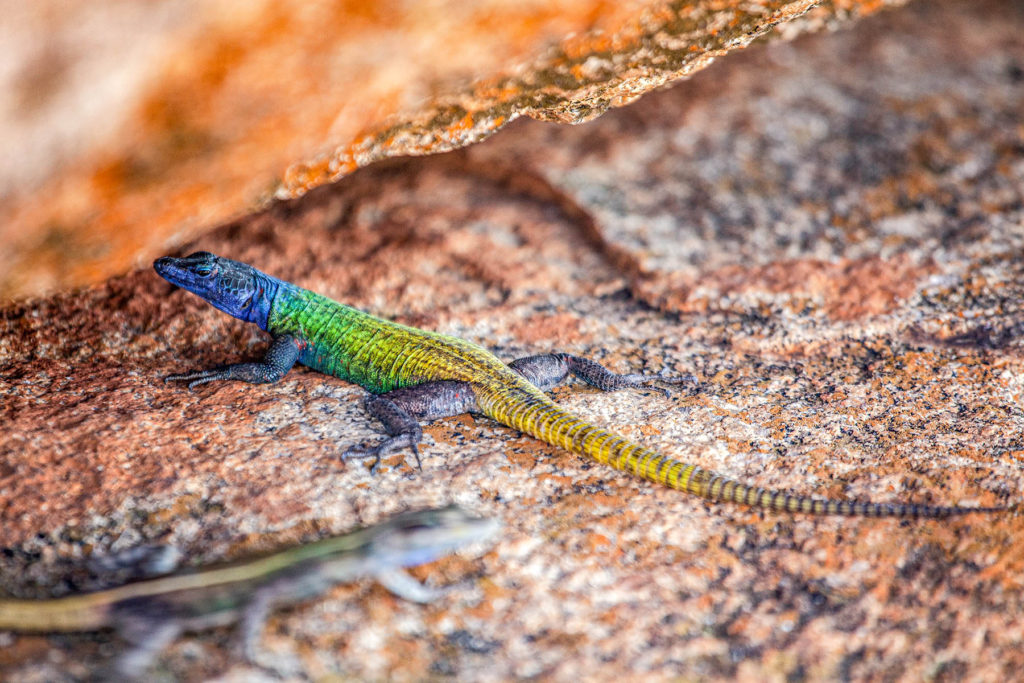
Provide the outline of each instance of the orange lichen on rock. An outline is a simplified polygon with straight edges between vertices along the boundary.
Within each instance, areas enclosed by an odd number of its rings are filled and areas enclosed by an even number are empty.
[[[61,3],[52,0],[30,4],[6,17],[13,32],[4,43],[12,107],[0,115],[0,139],[7,153],[0,166],[0,300],[97,281],[147,259],[209,227],[259,207],[275,197],[291,197],[387,156],[436,153],[479,141],[521,115],[566,122],[583,122],[697,69],[809,10],[812,0],[764,0],[758,4],[702,1],[681,7],[655,0],[564,0],[536,5],[500,0],[477,3],[309,3],[298,0],[240,7],[228,2],[147,3],[139,7],[102,3]],[[843,16],[872,9],[876,2],[845,2]],[[804,28],[820,25],[809,19],[799,25]]]

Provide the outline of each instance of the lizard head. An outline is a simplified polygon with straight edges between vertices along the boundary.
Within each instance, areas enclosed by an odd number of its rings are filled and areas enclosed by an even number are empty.
[[[501,523],[495,519],[474,517],[457,506],[451,505],[444,508],[418,511],[399,515],[373,530],[374,534],[370,542],[374,554],[382,558],[386,557],[393,566],[408,567],[430,562],[464,546],[489,540],[501,529]]]
[[[277,280],[246,264],[205,252],[196,252],[184,258],[163,257],[156,260],[153,265],[158,274],[170,282],[199,296],[218,309],[242,320],[258,324],[262,329],[266,327],[272,301],[277,290]]]

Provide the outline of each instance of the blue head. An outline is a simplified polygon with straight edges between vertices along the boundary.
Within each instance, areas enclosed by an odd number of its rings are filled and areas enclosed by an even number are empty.
[[[274,298],[282,282],[261,272],[249,265],[206,252],[197,252],[183,258],[163,257],[156,260],[153,265],[158,274],[170,282],[199,296],[220,310],[247,322],[255,323],[265,330]]]

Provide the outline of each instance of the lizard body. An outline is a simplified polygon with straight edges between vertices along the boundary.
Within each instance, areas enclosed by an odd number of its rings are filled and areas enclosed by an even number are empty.
[[[394,593],[411,601],[428,602],[438,594],[405,574],[400,569],[430,562],[463,546],[491,538],[501,526],[496,520],[473,517],[455,506],[401,514],[377,525],[250,560],[142,581],[102,591],[47,600],[0,600],[0,628],[24,632],[74,632],[112,627],[138,646],[125,654],[117,666],[119,673],[137,677],[158,653],[183,631],[194,631],[242,621],[243,650],[249,661],[257,661],[257,642],[271,606],[296,603],[321,594],[335,584],[373,576]]]
[[[574,416],[556,404],[543,392],[571,373],[605,391],[660,382],[676,383],[687,378],[614,374],[593,361],[563,353],[522,358],[507,365],[481,346],[461,339],[386,321],[266,274],[248,265],[202,251],[183,258],[161,257],[153,266],[168,281],[200,296],[219,309],[268,331],[275,338],[262,363],[244,363],[167,377],[188,382],[190,388],[206,382],[231,379],[257,383],[278,381],[296,362],[358,384],[372,393],[367,402],[368,411],[382,423],[390,436],[373,448],[351,448],[342,457],[374,457],[374,469],[382,454],[410,447],[419,461],[416,446],[422,435],[417,419],[430,419],[474,411],[546,442],[642,478],[707,499],[791,512],[880,517],[942,517],[1003,508],[977,508],[819,499],[746,485],[649,449]]]

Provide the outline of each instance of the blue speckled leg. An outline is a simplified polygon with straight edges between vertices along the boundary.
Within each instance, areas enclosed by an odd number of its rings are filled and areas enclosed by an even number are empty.
[[[300,350],[296,339],[289,335],[280,335],[273,340],[262,362],[258,363],[243,363],[220,366],[211,369],[167,376],[163,381],[187,381],[189,389],[208,382],[219,380],[234,380],[252,383],[273,383],[279,380],[292,368],[299,358]]]
[[[371,473],[375,473],[382,455],[404,448],[411,448],[417,462],[417,466],[421,468],[417,445],[422,437],[422,430],[418,421],[447,417],[477,410],[476,398],[472,388],[468,383],[453,381],[434,381],[377,395],[369,395],[365,403],[367,411],[381,422],[390,436],[374,446],[363,445],[350,447],[342,455],[342,460],[372,458]]]
[[[539,388],[545,390],[552,388],[571,374],[604,391],[613,391],[625,388],[646,387],[656,383],[677,384],[697,381],[693,375],[676,376],[614,373],[593,360],[564,353],[551,354],[526,357],[512,361],[508,366]]]

